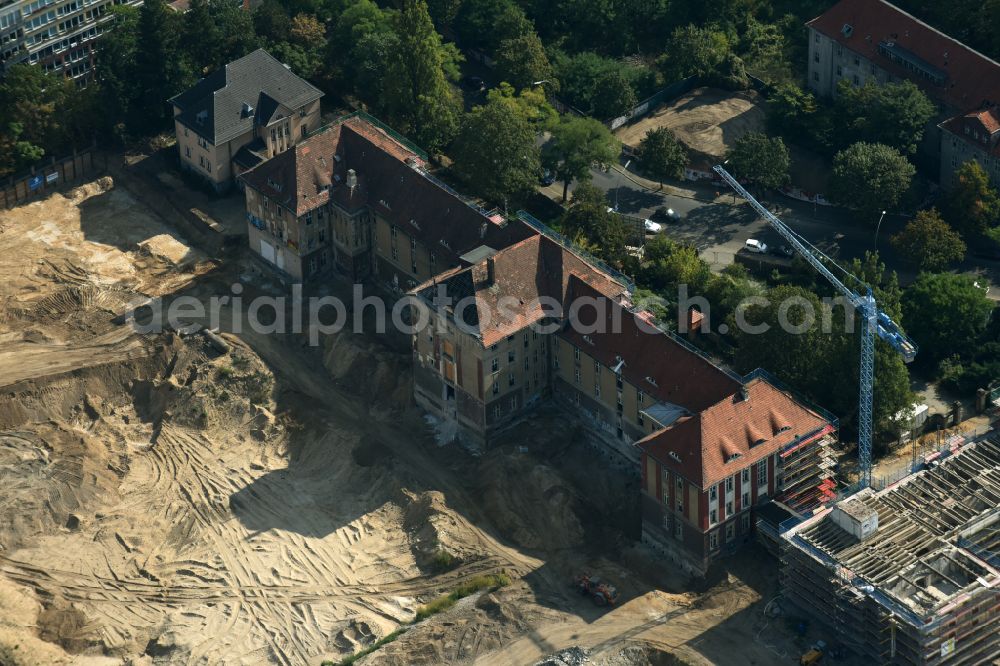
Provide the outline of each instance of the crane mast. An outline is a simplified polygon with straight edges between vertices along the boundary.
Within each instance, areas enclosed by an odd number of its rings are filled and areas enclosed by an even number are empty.
[[[909,363],[916,357],[917,346],[903,334],[899,326],[885,313],[879,310],[870,287],[866,288],[864,295],[859,294],[841,281],[817,255],[786,225],[759,202],[730,174],[719,164],[713,169],[733,190],[747,201],[794,250],[830,283],[861,315],[860,367],[858,423],[858,439],[860,482],[862,488],[870,485],[872,472],[873,398],[875,347],[876,335],[887,342]],[[860,284],[864,283],[854,278]]]

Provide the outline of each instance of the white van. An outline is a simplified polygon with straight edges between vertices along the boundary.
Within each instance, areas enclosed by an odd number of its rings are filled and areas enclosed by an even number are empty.
[[[767,245],[761,241],[754,239],[748,239],[745,243],[745,249],[750,252],[763,254],[767,253],[768,249]]]

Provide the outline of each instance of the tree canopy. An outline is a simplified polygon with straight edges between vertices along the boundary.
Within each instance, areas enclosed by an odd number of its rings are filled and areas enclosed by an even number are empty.
[[[513,203],[533,189],[540,173],[539,150],[535,144],[535,132],[530,124],[515,108],[499,99],[494,98],[465,116],[451,152],[456,173],[468,182],[474,192],[495,203],[504,204]]]
[[[748,132],[736,140],[726,157],[731,165],[731,170],[738,178],[745,179],[758,186],[773,189],[778,188],[788,183],[790,162],[789,152],[780,137],[771,138],[760,132]]]
[[[659,127],[648,131],[639,146],[639,158],[642,164],[643,171],[650,177],[659,181],[662,187],[663,181],[668,178],[677,179],[682,178],[687,161],[687,155],[685,149],[677,140],[672,131],[664,127]]]
[[[919,211],[900,233],[892,237],[892,242],[904,261],[923,271],[940,271],[965,257],[966,245],[959,234],[952,229],[941,217],[937,210],[933,208],[929,210]]]
[[[864,86],[854,86],[846,79],[841,79],[838,86],[834,107],[838,133],[842,136],[844,142],[863,142],[883,144],[894,148],[906,156],[914,154],[923,136],[926,125],[936,112],[936,108],[926,95],[912,82],[877,84],[869,80]]]
[[[954,182],[946,194],[943,205],[944,215],[951,225],[968,240],[987,233],[1000,223],[1000,196],[995,188],[991,185],[989,177],[977,161],[971,160],[964,163],[956,172]]]
[[[567,199],[568,187],[573,180],[588,181],[591,177],[590,169],[595,165],[606,168],[616,159],[620,152],[620,143],[601,122],[590,118],[565,115],[551,129],[551,139],[544,146],[542,156],[542,164],[552,170],[563,184],[563,202]]]
[[[892,209],[897,205],[910,185],[915,169],[897,150],[885,145],[859,142],[837,153],[835,157],[830,186],[830,197],[837,204],[856,209],[869,216],[877,215],[878,211]],[[873,217],[870,222],[875,225],[877,218]]]
[[[986,330],[994,305],[987,297],[984,290],[976,287],[972,278],[962,275],[939,273],[922,273],[912,285],[906,289],[903,304],[903,323],[920,348],[918,361],[925,365],[934,363],[950,356],[967,352]]]

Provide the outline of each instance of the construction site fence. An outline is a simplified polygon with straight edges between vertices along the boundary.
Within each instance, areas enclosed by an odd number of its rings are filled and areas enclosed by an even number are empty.
[[[78,182],[95,173],[107,171],[106,156],[102,159],[97,156],[97,142],[80,151],[74,150],[72,155],[61,158],[52,157],[31,167],[27,172],[10,177],[7,182],[0,187],[0,208],[8,209],[36,199],[42,198],[70,183]]]
[[[625,114],[605,121],[605,125],[614,130],[647,115],[663,103],[670,101],[690,91],[701,83],[700,77],[692,76],[668,85],[647,98],[639,102]]]

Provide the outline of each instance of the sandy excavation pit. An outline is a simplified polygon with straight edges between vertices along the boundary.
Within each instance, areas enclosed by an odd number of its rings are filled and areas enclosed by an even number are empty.
[[[477,460],[438,445],[410,401],[409,354],[364,337],[345,334],[329,338],[322,349],[308,349],[291,336],[228,335],[232,353],[220,356],[201,335],[140,334],[111,321],[136,298],[229,285],[240,272],[205,258],[131,193],[104,180],[0,215],[0,531],[0,663],[153,664],[311,664],[348,655],[411,621],[417,608],[475,575],[507,571],[515,582],[496,592],[463,599],[454,609],[410,628],[400,639],[366,658],[372,664],[533,663],[561,650],[583,646],[596,664],[725,662],[742,664],[750,653],[763,665],[773,653],[752,640],[758,613],[745,610],[761,597],[747,584],[725,580],[702,595],[658,592],[600,553],[616,550],[617,538],[602,525],[623,522],[600,506],[603,500],[618,507],[631,492],[569,445],[559,424],[544,421],[515,436],[549,457],[494,451]],[[568,589],[567,578],[583,564],[608,572],[626,594],[627,603],[610,613],[599,612]],[[454,565],[439,567],[443,551]]]

